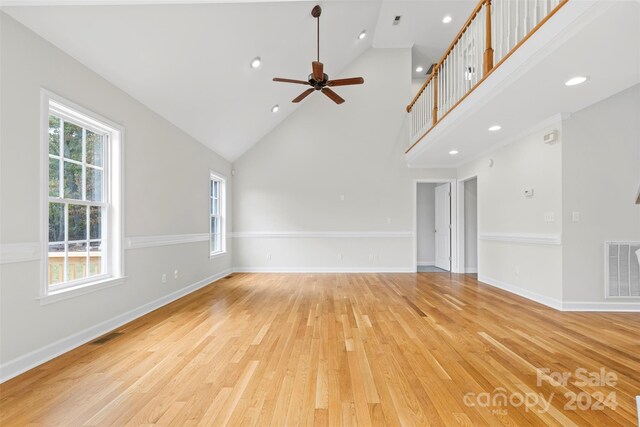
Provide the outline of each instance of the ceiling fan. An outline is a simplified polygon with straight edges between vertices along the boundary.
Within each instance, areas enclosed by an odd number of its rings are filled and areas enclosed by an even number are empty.
[[[291,101],[294,103],[298,103],[315,91],[320,91],[332,100],[337,104],[341,104],[346,101],[329,87],[363,84],[365,80],[361,77],[348,78],[333,80],[329,80],[329,76],[323,72],[323,64],[319,60],[319,39],[320,35],[319,18],[322,12],[320,5],[315,5],[310,13],[317,21],[317,60],[312,62],[312,73],[308,76],[308,80],[296,80],[276,77],[272,81],[306,85],[311,87]]]

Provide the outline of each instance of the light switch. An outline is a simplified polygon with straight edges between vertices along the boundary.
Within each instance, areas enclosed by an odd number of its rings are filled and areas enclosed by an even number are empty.
[[[580,220],[580,212],[576,211],[575,211],[573,212],[572,213],[572,222],[579,222]]]
[[[534,194],[534,189],[532,188],[530,189],[525,189],[524,194],[526,198],[533,198]]]

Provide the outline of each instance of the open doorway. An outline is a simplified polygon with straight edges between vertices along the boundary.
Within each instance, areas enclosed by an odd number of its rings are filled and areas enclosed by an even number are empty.
[[[461,201],[460,205],[462,218],[461,219],[461,230],[460,234],[461,240],[461,258],[460,260],[463,273],[477,276],[478,270],[478,183],[476,176],[474,177],[460,182]]]
[[[452,187],[451,182],[418,182],[416,192],[416,238],[417,272],[450,272],[452,268],[452,199],[451,195]]]

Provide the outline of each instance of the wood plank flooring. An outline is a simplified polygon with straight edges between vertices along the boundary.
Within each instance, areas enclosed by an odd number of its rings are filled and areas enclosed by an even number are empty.
[[[637,423],[635,396],[640,394],[640,315],[636,313],[562,313],[477,282],[473,277],[438,273],[413,274],[235,274],[124,326],[98,344],[87,344],[1,385],[0,426],[46,425],[75,426],[202,425],[361,425],[419,426],[436,425],[570,425],[631,426]],[[581,368],[588,372],[611,372],[608,384],[580,384]],[[565,383],[555,373],[570,372],[571,376]],[[537,368],[549,371],[539,379]]]

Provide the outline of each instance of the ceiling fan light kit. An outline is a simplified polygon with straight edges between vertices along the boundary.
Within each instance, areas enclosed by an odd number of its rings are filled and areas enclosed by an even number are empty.
[[[320,32],[319,19],[322,11],[321,6],[317,5],[312,8],[311,15],[317,20],[317,60],[312,62],[312,72],[307,78],[308,81],[274,77],[273,81],[280,82],[306,85],[311,87],[292,100],[293,103],[298,103],[315,91],[320,91],[337,104],[341,104],[346,101],[329,87],[363,84],[365,80],[361,77],[357,77],[333,80],[330,80],[328,75],[324,71],[324,67],[319,58],[319,50]]]

